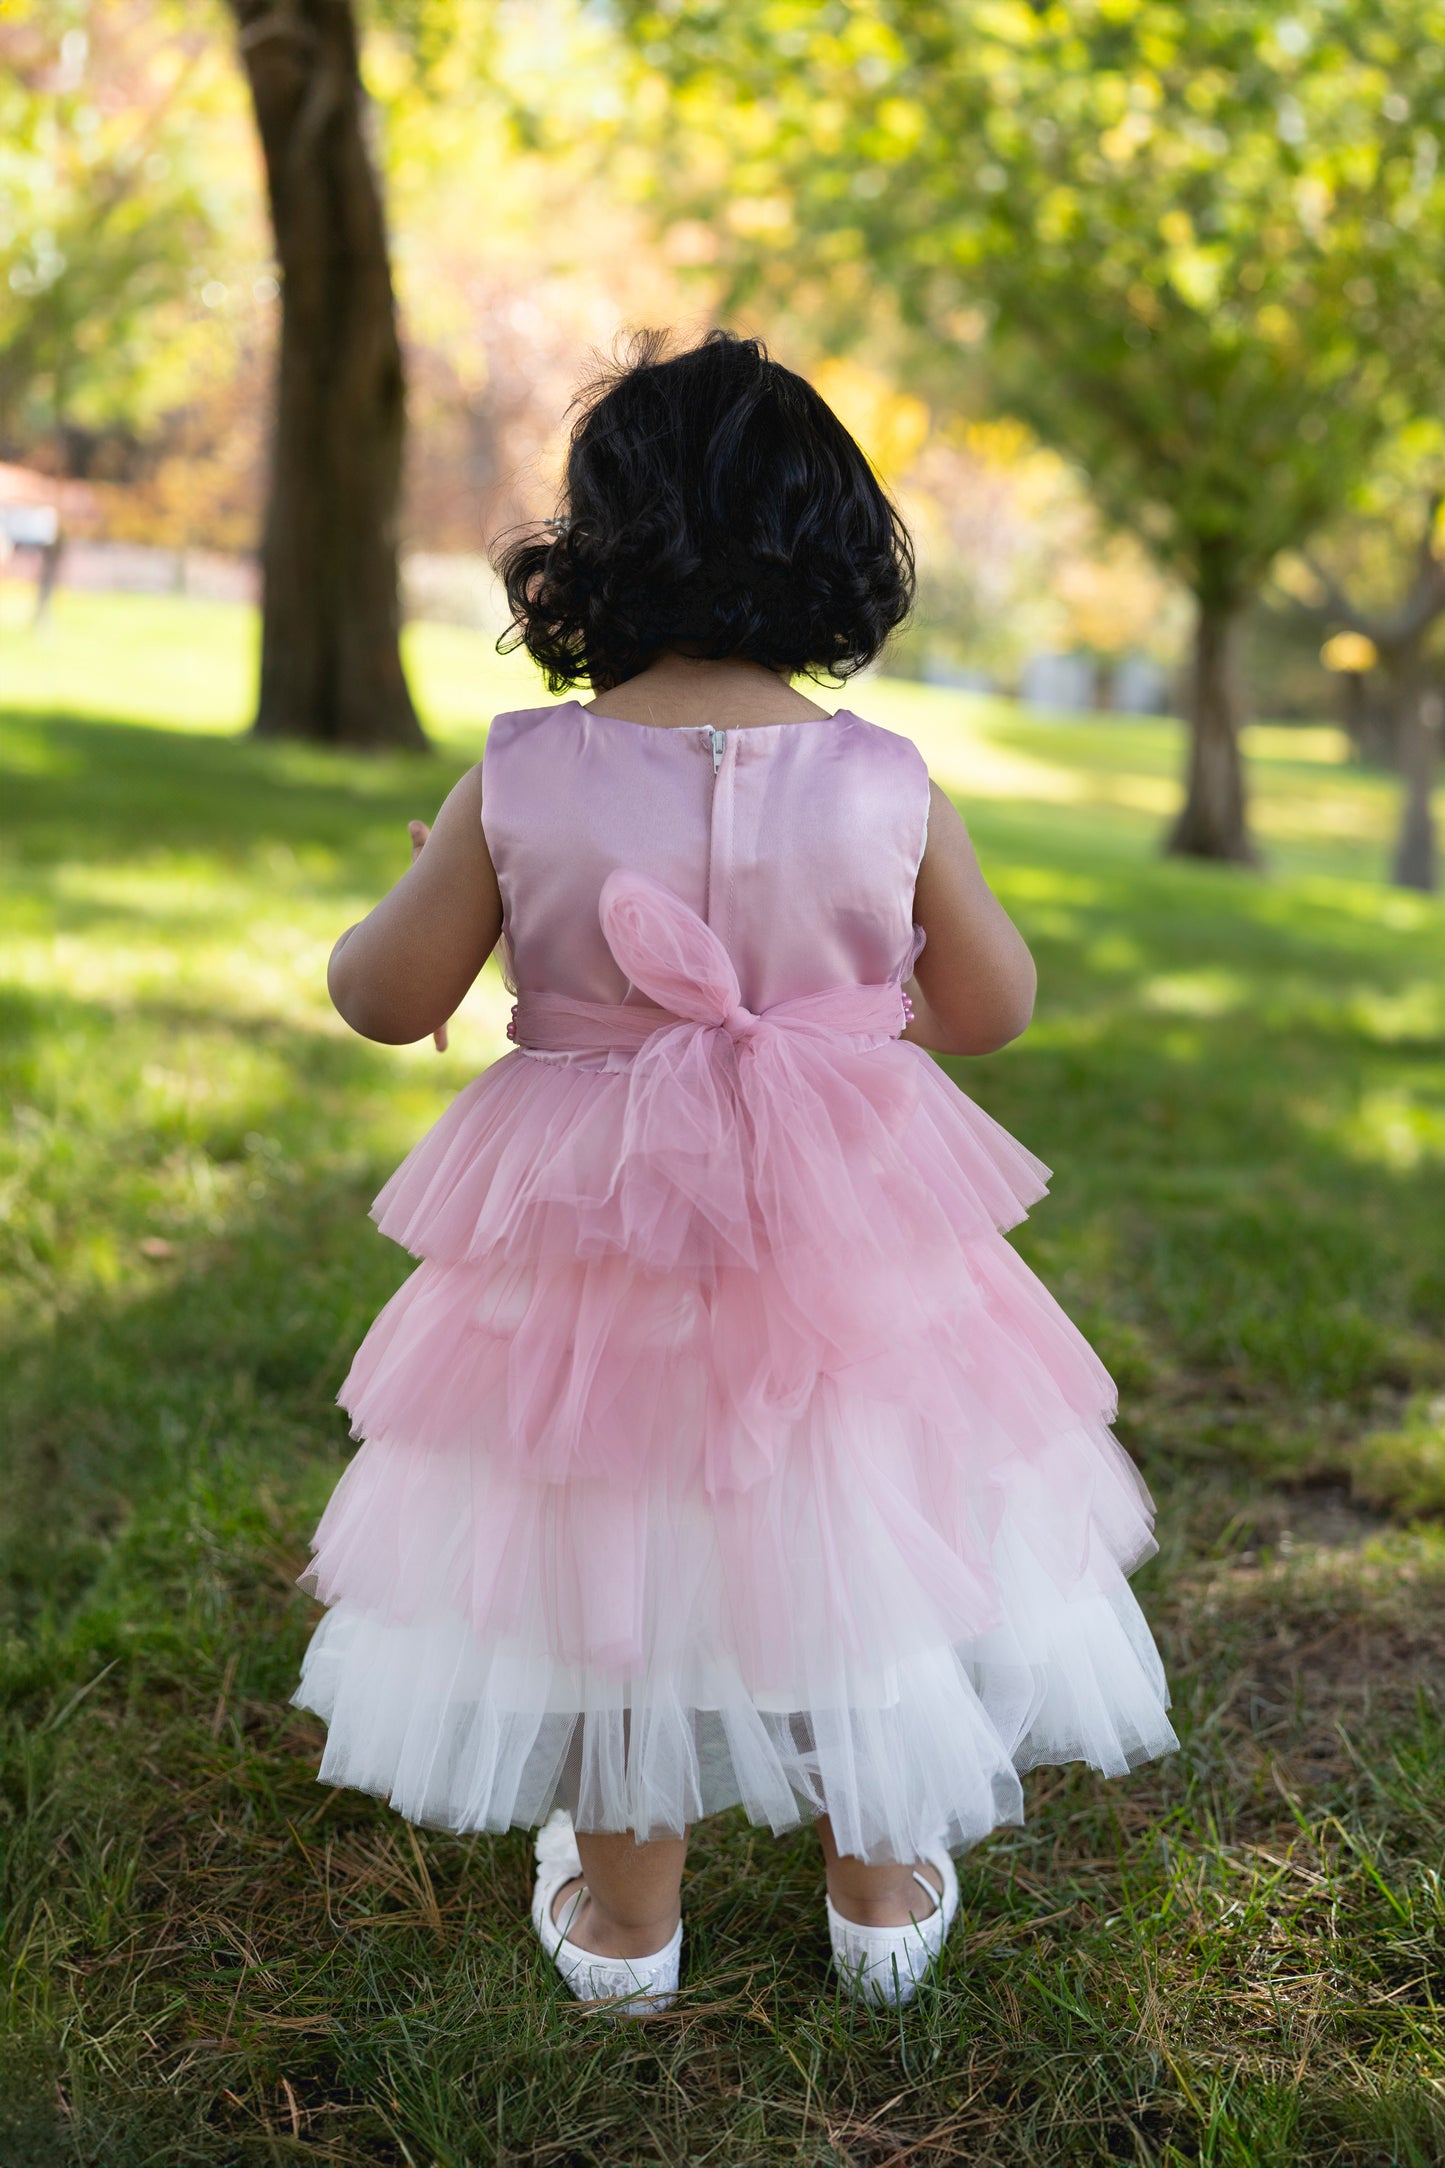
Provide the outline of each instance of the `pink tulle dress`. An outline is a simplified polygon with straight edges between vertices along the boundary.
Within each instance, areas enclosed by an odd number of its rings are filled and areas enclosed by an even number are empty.
[[[499,715],[484,752],[483,824],[500,883],[516,1049],[468,1084],[378,1194],[372,1217],[421,1262],[367,1332],[339,1395],[361,1444],[325,1510],[304,1584],[326,1601],[295,1698],[330,1727],[320,1779],[381,1793],[409,1819],[466,1832],[536,1825],[564,1804],[579,1828],[662,1835],[735,1803],[777,1833],[827,1811],[840,1849],[868,1860],[913,1859],[930,1839],[957,1851],[1022,1814],[1020,1770],[1077,1758],[1110,1775],[1175,1746],[1160,1658],[1124,1576],[1154,1549],[1150,1497],[1109,1428],[1116,1396],[1099,1359],[1002,1235],[1044,1193],[1047,1171],[900,1034],[921,934],[911,916],[930,803],[926,768],[913,744],[852,714],[732,731],[641,726],[569,704]]]

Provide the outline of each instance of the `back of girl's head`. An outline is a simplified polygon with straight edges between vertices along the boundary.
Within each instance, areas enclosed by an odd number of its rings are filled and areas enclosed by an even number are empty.
[[[713,658],[740,658],[800,674],[846,678],[871,663],[911,607],[915,572],[909,536],[855,441],[807,381],[770,359],[762,342],[715,329],[691,349],[669,355],[665,333],[638,334],[624,363],[593,382],[577,401],[560,518],[501,547],[496,558],[513,617],[502,647],[526,646],[557,693],[582,680],[603,691],[637,673],[667,647]]]

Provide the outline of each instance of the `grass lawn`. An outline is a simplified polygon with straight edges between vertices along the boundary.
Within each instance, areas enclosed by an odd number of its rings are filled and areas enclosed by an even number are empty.
[[[449,1052],[374,1048],[345,1032],[323,991],[328,946],[406,863],[405,819],[431,813],[497,709],[535,699],[531,674],[464,632],[414,627],[409,659],[436,753],[373,760],[242,740],[254,628],[246,612],[180,600],[61,596],[53,632],[35,641],[0,595],[6,829],[3,1164],[5,1452],[1,1476],[5,2009],[0,2021],[0,2168],[214,2168],[304,2162],[419,2168],[1079,2168],[1103,2162],[1166,2168],[1428,2168],[1445,2148],[1445,907],[1383,886],[1394,787],[1348,766],[1334,731],[1254,731],[1250,754],[1267,878],[1161,861],[1156,842],[1180,758],[1175,725],[1030,719],[1011,707],[875,678],[848,703],[919,738],[1040,960],[1038,1020],[1018,1047],[953,1068],[970,1093],[1057,1169],[1052,1195],[1015,1238],[1120,1379],[1123,1436],[1157,1494],[1161,1551],[1135,1583],[1166,1652],[1183,1751],[1113,1784],[1075,1768],[1028,1778],[1030,1820],[960,1861],[966,1919],[938,1988],[893,2021],[838,2000],[830,1984],[818,1845],[722,1815],[695,1832],[687,1892],[690,1976],[676,2012],[649,2027],[601,2027],[555,1984],[528,1928],[530,1833],[466,1840],[414,1830],[371,1799],[316,1786],[319,1726],[286,1705],[316,1608],[294,1588],[308,1534],[350,1449],[333,1396],[366,1323],[410,1267],[364,1217],[386,1173],[477,1067],[503,1050],[506,997],[489,969],[456,1023]]]

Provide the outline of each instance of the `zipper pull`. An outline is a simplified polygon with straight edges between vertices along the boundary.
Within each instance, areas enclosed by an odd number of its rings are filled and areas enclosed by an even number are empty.
[[[719,773],[725,747],[725,732],[709,726],[714,777]]]

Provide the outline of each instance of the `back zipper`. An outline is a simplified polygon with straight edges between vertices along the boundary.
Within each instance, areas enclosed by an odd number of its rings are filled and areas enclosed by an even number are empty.
[[[714,777],[718,776],[725,747],[725,733],[709,725],[709,733],[711,745]]]

